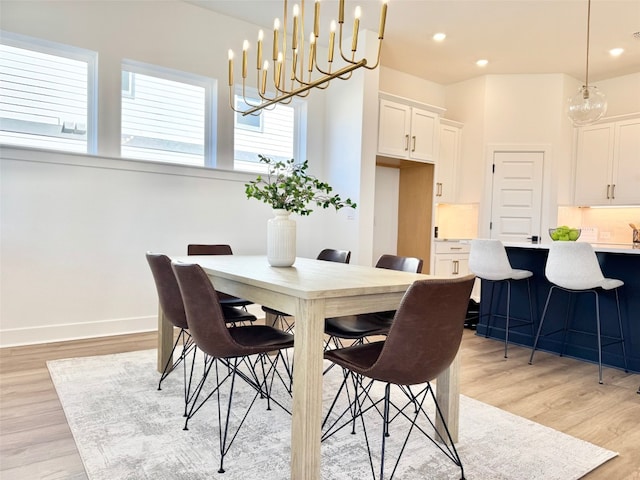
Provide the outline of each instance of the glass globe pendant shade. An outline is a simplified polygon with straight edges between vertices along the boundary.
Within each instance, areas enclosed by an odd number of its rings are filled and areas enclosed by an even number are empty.
[[[599,120],[605,115],[607,108],[607,103],[605,95],[598,90],[596,86],[582,86],[576,94],[569,99],[568,108],[568,115],[575,126],[582,126],[589,125]]]

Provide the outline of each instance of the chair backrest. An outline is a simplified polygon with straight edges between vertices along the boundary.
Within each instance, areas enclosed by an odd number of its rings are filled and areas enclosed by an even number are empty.
[[[399,306],[379,357],[365,374],[372,378],[401,385],[413,385],[423,383],[434,379],[450,365],[457,353],[460,345],[468,303],[474,282],[475,275],[468,275],[463,277],[452,279],[430,279],[415,281],[406,292]]]
[[[382,254],[374,267],[415,273],[421,273],[423,264],[423,260],[415,257],[406,257],[387,254]]]
[[[327,249],[323,249],[317,257],[318,260],[322,260],[335,262],[340,263],[349,263],[350,261],[351,251],[345,250]]]
[[[158,296],[160,306],[162,310],[164,317],[168,320],[175,326],[179,328],[187,329],[188,327],[185,311],[179,287],[171,266],[171,262],[170,258],[162,254],[147,252],[146,257],[152,272]]]
[[[235,342],[231,336],[225,322],[224,316],[214,287],[203,269],[198,264],[179,263],[174,261],[171,265],[181,292],[187,320],[189,324],[189,331],[197,346],[206,353],[219,358],[244,355],[243,347]]]
[[[482,279],[491,280],[503,280],[511,277],[513,270],[510,263],[504,246],[500,240],[494,239],[473,239],[471,243],[469,258],[469,270]]]
[[[230,245],[222,244],[188,244],[188,255],[232,255],[233,253]]]
[[[601,285],[604,279],[597,257],[590,243],[576,242],[557,241],[552,243],[549,248],[549,252],[545,268],[545,275],[550,282],[564,288],[579,290],[595,288]]]

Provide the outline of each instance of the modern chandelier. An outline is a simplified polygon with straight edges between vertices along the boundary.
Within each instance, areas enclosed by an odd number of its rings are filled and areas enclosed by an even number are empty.
[[[568,115],[575,126],[583,126],[592,124],[604,116],[607,109],[607,103],[605,95],[598,90],[596,86],[589,86],[588,80],[589,78],[589,45],[590,23],[591,0],[588,0],[587,31],[586,66],[585,83],[574,96],[569,99],[568,110]]]
[[[274,21],[271,62],[263,57],[264,33],[261,29],[258,33],[256,48],[256,75],[255,86],[259,99],[254,94],[247,98],[246,91],[248,84],[248,58],[250,45],[248,40],[244,40],[242,54],[242,98],[248,109],[237,108],[234,101],[234,52],[229,50],[228,78],[230,107],[236,112],[246,115],[259,115],[264,108],[273,107],[279,103],[288,104],[295,97],[306,97],[313,88],[326,89],[332,79],[348,80],[353,71],[361,67],[373,70],[379,65],[380,55],[386,20],[388,0],[382,0],[379,25],[377,58],[374,65],[369,65],[366,58],[356,59],[360,21],[362,11],[360,6],[355,8],[350,49],[345,52],[343,48],[343,37],[345,10],[345,0],[339,0],[337,25],[335,19],[330,22],[328,37],[328,52],[326,60],[318,58],[317,53],[318,40],[320,36],[320,0],[314,0],[313,30],[308,37],[308,53],[305,44],[305,0],[293,6],[291,13],[291,45],[287,48],[288,22],[288,0],[284,0],[283,9],[283,24],[278,17]],[[335,67],[334,60],[338,56],[340,60],[340,68]],[[337,34],[338,52],[334,55]]]

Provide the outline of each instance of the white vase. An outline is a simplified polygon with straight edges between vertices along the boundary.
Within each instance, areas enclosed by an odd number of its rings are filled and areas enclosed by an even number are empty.
[[[294,265],[296,254],[296,222],[289,218],[290,212],[283,209],[274,209],[274,218],[268,220],[267,227],[267,258],[270,265],[276,267],[288,267]]]

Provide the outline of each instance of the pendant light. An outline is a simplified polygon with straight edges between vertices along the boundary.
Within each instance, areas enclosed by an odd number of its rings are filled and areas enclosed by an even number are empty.
[[[605,95],[594,86],[590,86],[588,82],[589,70],[589,45],[590,23],[591,0],[588,0],[587,31],[586,66],[585,83],[574,96],[569,99],[568,110],[568,115],[575,126],[583,126],[592,124],[604,116],[607,109],[607,103]]]

